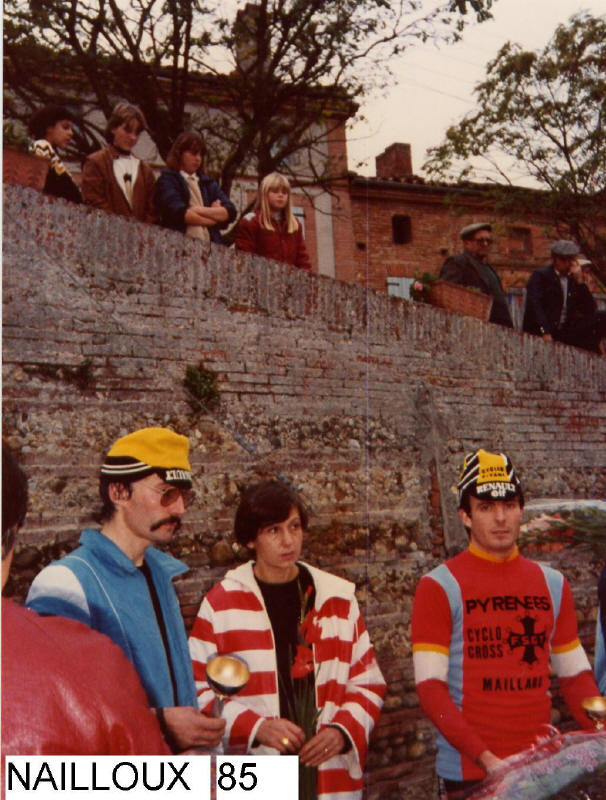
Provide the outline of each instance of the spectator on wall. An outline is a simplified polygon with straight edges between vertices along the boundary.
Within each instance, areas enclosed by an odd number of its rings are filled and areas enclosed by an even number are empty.
[[[29,122],[29,132],[35,140],[31,148],[31,153],[50,161],[50,166],[43,189],[44,193],[62,198],[75,203],[82,203],[82,196],[78,187],[57,153],[57,149],[65,149],[73,137],[73,116],[69,110],[63,106],[51,104],[45,106],[34,113]]]
[[[301,225],[292,212],[290,183],[284,175],[275,172],[268,175],[262,180],[257,198],[255,212],[240,221],[236,234],[236,245],[238,249],[283,262],[305,270],[311,270],[311,265],[304,240]]]
[[[536,269],[529,278],[526,290],[526,304],[523,326],[524,332],[540,336],[547,341],[557,341],[595,352],[600,352],[601,341],[606,335],[606,312],[598,311],[596,303],[586,282],[582,267],[578,260],[580,248],[573,240],[558,240],[551,245],[552,262],[546,266]]]
[[[225,226],[235,219],[236,209],[227,196],[215,181],[202,172],[206,150],[204,138],[196,132],[183,132],[177,137],[166,159],[167,168],[161,174],[156,185],[155,200],[161,223],[165,227],[180,231],[188,236],[207,242],[223,244],[220,228]]]
[[[488,262],[487,255],[492,242],[492,227],[490,223],[474,223],[463,228],[460,233],[463,244],[464,252],[448,257],[444,262],[439,276],[442,280],[476,289],[493,297],[493,302],[489,321],[509,328],[513,326],[505,294],[500,280],[496,272]]]
[[[155,222],[154,193],[155,176],[150,166],[131,153],[147,123],[142,112],[137,106],[121,101],[114,108],[106,125],[105,136],[108,143],[106,147],[88,156],[83,169],[82,186],[82,195],[85,203],[108,212],[136,219],[145,222]]]
[[[2,753],[53,755],[169,754],[157,721],[148,707],[143,689],[132,666],[117,646],[108,639],[79,622],[58,617],[42,617],[7,598],[2,597]],[[2,452],[2,588],[6,585],[18,531],[25,518],[27,499],[27,479],[3,443]]]
[[[309,516],[299,495],[279,481],[265,481],[244,491],[235,518],[234,531],[237,542],[254,550],[254,559],[229,572],[205,597],[191,632],[190,645],[201,710],[209,712],[215,698],[206,679],[206,665],[212,654],[241,655],[249,665],[251,675],[246,691],[226,701],[222,712],[226,723],[224,742],[227,749],[244,747],[247,752],[258,754],[299,754],[301,764],[317,768],[317,798],[361,798],[369,735],[379,715],[386,686],[356,600],[353,583],[299,561]]]

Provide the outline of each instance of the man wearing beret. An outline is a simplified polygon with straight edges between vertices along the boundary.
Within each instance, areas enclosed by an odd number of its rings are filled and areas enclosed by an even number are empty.
[[[489,321],[512,329],[513,325],[505,294],[500,280],[497,274],[487,261],[487,256],[492,240],[490,223],[472,223],[463,228],[460,233],[463,244],[464,252],[448,257],[443,264],[439,277],[443,280],[478,290],[493,297],[493,303]]]
[[[551,245],[552,263],[535,270],[530,277],[526,289],[526,302],[523,326],[525,332],[539,336],[548,341],[558,341],[595,352],[599,352],[600,341],[606,336],[606,313],[597,311],[596,303],[585,281],[582,268],[577,258],[580,252],[579,246],[571,240],[558,240]]]
[[[151,427],[136,431],[117,440],[109,451],[101,468],[99,489],[102,503],[102,530],[88,528],[82,532],[78,549],[43,569],[33,582],[26,603],[40,614],[63,616],[78,620],[107,635],[120,646],[137,671],[151,707],[155,710],[167,741],[175,751],[193,747],[214,747],[219,743],[224,726],[223,721],[206,717],[197,710],[196,693],[184,626],[172,579],[188,570],[187,566],[153,546],[169,543],[179,530],[182,518],[193,497],[187,438],[167,429]]]
[[[576,617],[571,591],[566,578],[555,569],[520,556],[516,543],[520,530],[524,501],[521,485],[510,459],[504,454],[478,450],[465,457],[458,484],[459,515],[471,539],[467,550],[422,577],[415,595],[412,618],[413,660],[417,692],[422,708],[439,730],[436,769],[441,782],[441,797],[455,797],[483,779],[485,775],[505,767],[502,759],[530,747],[550,721],[550,664],[559,677],[561,691],[579,726],[592,730],[593,726],[581,707],[582,699],[599,694],[587,657],[578,639]]]

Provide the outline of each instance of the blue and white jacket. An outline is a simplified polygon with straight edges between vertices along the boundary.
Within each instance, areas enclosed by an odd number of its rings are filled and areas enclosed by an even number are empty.
[[[122,649],[137,671],[151,707],[167,707],[175,705],[169,667],[163,641],[145,577],[129,557],[107,537],[96,529],[85,529],[81,535],[79,548],[42,570],[31,585],[26,604],[40,614],[63,616],[83,622],[98,631],[107,635]],[[177,687],[176,705],[197,706],[195,685],[184,625],[172,579],[188,570],[186,565],[167,554],[149,546],[145,553],[145,560],[150,570],[163,615]]]

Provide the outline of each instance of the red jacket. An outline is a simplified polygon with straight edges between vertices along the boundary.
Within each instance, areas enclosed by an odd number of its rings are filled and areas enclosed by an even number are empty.
[[[10,600],[2,598],[2,753],[14,755],[104,755],[134,754],[139,755],[170,754],[134,669],[118,647],[107,637],[78,622],[59,617],[42,617]]]
[[[295,233],[287,233],[285,221],[277,222],[273,220],[276,229],[268,230],[262,227],[260,221],[260,212],[258,211],[250,218],[244,218],[240,220],[236,233],[236,247],[241,250],[286,263],[305,270],[311,270],[311,265],[305,244],[300,223]]]
[[[350,582],[305,564],[312,577],[316,591],[313,624],[307,638],[313,652],[318,730],[327,725],[337,726],[350,746],[346,752],[324,761],[317,770],[317,797],[321,800],[361,800],[364,783],[363,775],[370,733],[378,719],[385,690],[385,682],[381,673]],[[212,653],[232,653],[244,655],[252,674],[247,685],[224,705],[223,715],[227,723],[223,742],[227,750],[245,747],[250,755],[277,754],[276,749],[255,743],[256,732],[265,718],[276,718],[280,715],[278,678],[274,635],[261,592],[253,573],[253,565],[251,561],[225,574],[225,578],[205,595],[189,639],[201,710],[208,712],[215,696],[206,681],[206,662]]]

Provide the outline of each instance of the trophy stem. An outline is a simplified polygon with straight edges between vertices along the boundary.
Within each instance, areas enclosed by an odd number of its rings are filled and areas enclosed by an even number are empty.
[[[219,719],[222,715],[225,703],[227,699],[227,695],[221,695],[217,694],[214,700],[212,709],[211,716]]]

